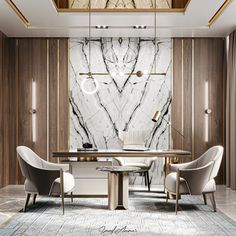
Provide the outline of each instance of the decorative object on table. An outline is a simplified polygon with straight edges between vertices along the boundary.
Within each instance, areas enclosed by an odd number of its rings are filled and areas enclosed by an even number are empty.
[[[78,160],[78,158],[76,157],[68,157],[68,160],[72,162],[77,162]]]
[[[94,151],[92,152],[97,151],[99,150],[96,148],[77,148],[77,152],[91,151]]]
[[[129,173],[132,172],[136,172],[140,170],[140,168],[138,167],[134,167],[114,166],[106,166],[102,167],[97,167],[96,169],[100,171],[107,172],[108,172],[108,206],[110,210],[121,209],[128,209],[128,205],[129,189],[128,190],[129,182]]]
[[[221,146],[214,146],[206,151],[204,154],[197,159],[191,162],[179,164],[170,164],[170,171],[176,171],[171,173],[166,176],[165,187],[167,191],[167,202],[169,197],[169,193],[176,195],[176,202],[175,209],[176,215],[178,210],[178,202],[179,196],[186,194],[197,195],[203,195],[205,206],[207,203],[206,195],[207,197],[208,195],[211,201],[214,211],[216,211],[216,205],[214,195],[216,188],[215,179],[218,173],[221,163],[223,155],[224,148]]]
[[[93,148],[93,145],[89,143],[85,143],[82,145],[84,149],[88,149],[91,148],[89,149]]]

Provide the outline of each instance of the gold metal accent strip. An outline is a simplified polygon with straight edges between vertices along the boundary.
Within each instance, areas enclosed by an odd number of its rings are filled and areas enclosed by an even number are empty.
[[[120,9],[122,8],[111,9],[107,9],[95,8],[91,9],[91,12],[97,13],[102,12],[108,12],[106,13],[113,12],[122,13],[122,12],[126,13],[129,12],[133,13],[142,12],[150,12],[150,13],[154,12],[158,12],[177,13],[184,13],[186,10],[191,0],[188,0],[188,1],[185,7],[183,8],[161,8],[157,9],[153,8],[144,8],[136,9],[126,8]],[[58,13],[84,13],[89,12],[89,9],[85,8],[74,8],[76,9],[70,8],[59,8],[55,2],[56,1],[52,0],[53,4],[55,7]]]
[[[5,0],[9,5],[12,9],[18,16],[24,24],[26,26],[24,27],[29,27],[30,25],[29,21],[27,19],[19,9],[12,1],[13,0]]]
[[[195,57],[194,59],[195,55],[195,41],[196,40],[192,39],[192,156],[191,156],[193,161],[195,158],[195,144],[194,146],[195,142],[195,99],[194,101],[195,93],[194,89],[195,87],[195,73],[194,69]]]
[[[221,6],[210,20],[209,19],[208,26],[211,27],[213,23],[217,20],[226,8],[232,1],[233,0],[225,0],[225,1]]]
[[[47,161],[51,161],[49,160],[50,154],[50,143],[49,145],[50,140],[49,135],[50,135],[49,120],[50,119],[49,114],[50,101],[49,100],[49,85],[50,87],[49,80],[49,39],[46,40],[47,48],[47,90],[46,88],[47,92],[47,116],[46,114],[47,118],[47,124],[46,122],[47,130]]]

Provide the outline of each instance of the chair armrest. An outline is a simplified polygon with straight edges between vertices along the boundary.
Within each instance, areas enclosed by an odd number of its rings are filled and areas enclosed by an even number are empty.
[[[118,163],[121,167],[122,166],[125,164],[124,158],[122,158],[116,157],[118,158],[114,158]]]
[[[187,183],[189,190],[189,192],[193,195],[200,195],[202,192],[205,186],[208,182],[211,174],[214,163],[213,161],[211,162],[210,162],[206,165],[202,167],[198,168],[190,169],[180,169],[176,170],[179,172],[179,177],[180,177],[184,178]]]
[[[43,160],[43,169],[48,170],[58,170],[62,169],[64,171],[69,171],[69,164],[60,164],[48,162]]]
[[[182,169],[180,170],[185,169],[192,169],[196,168],[197,164],[197,162],[195,159],[194,161],[185,163],[177,164],[169,164],[169,167],[170,171],[175,171],[176,173],[177,169]]]

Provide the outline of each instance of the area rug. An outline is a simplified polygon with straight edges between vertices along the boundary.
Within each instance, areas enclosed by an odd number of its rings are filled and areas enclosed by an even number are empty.
[[[174,211],[174,201],[170,200],[167,204],[163,196],[159,197],[155,194],[136,194],[129,197],[129,210],[117,210],[111,211],[107,209],[107,198],[76,198],[72,204],[69,199],[66,199],[65,206],[65,213],[63,216],[60,206],[60,199],[56,198],[41,198],[36,205],[30,207],[26,213],[21,212],[16,215],[4,226],[0,230],[0,235],[27,235],[31,236],[38,235],[46,236],[61,235],[83,235],[87,236],[108,235],[146,235],[208,235],[206,236],[215,235],[236,235],[236,223],[231,220],[221,212],[213,212],[211,206],[205,205],[200,197],[196,197],[184,196],[180,201],[180,209],[177,216]]]

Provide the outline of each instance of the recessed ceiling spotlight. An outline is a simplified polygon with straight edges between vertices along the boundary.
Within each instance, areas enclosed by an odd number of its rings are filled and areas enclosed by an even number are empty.
[[[98,25],[97,24],[96,29],[108,29],[108,26],[106,25]]]
[[[136,25],[132,27],[135,29],[146,29],[148,27],[145,25]]]

